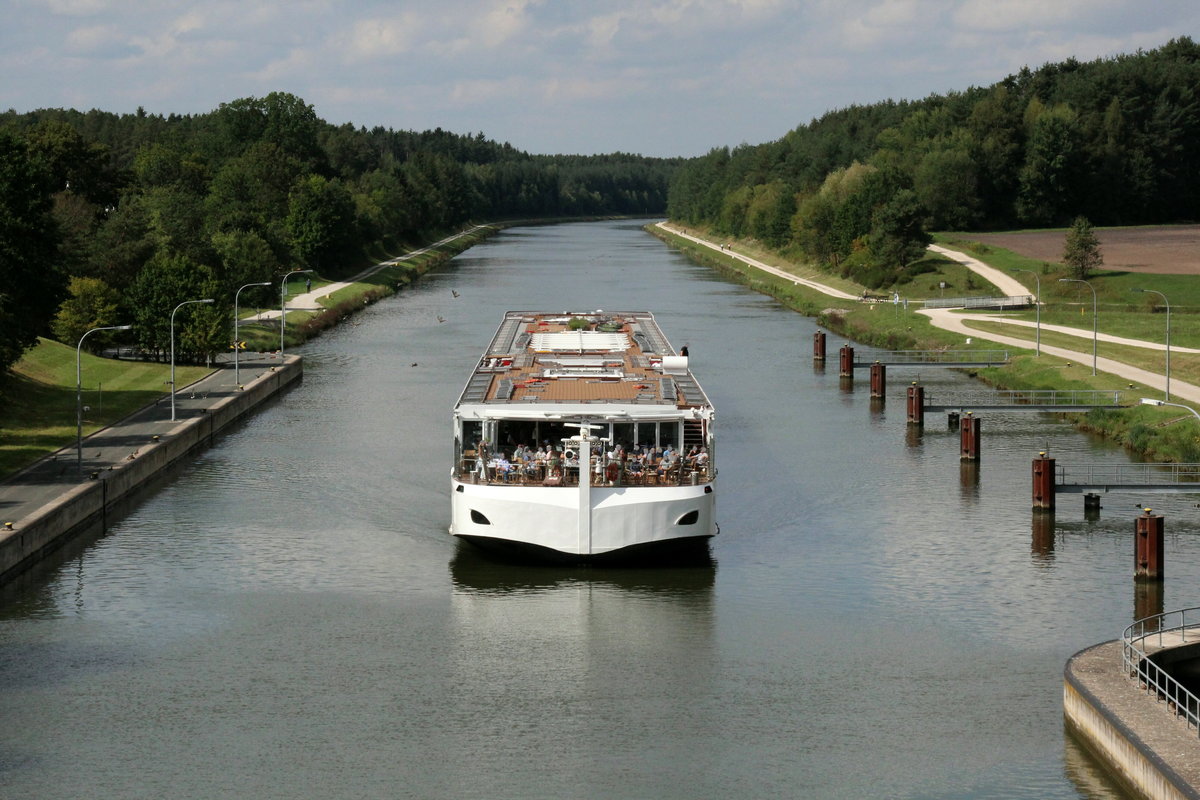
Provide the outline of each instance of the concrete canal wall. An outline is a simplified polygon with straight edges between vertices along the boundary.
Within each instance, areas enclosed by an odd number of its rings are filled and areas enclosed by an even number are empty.
[[[1133,680],[1124,674],[1121,659],[1121,642],[1110,642],[1081,651],[1068,661],[1064,676],[1064,716],[1070,730],[1126,787],[1151,800],[1196,800],[1200,795],[1196,788],[1200,765],[1200,742],[1195,731],[1191,731],[1152,696],[1141,691]]]
[[[54,499],[14,522],[12,531],[0,531],[0,582],[27,569],[58,548],[75,533],[87,528],[107,529],[109,515],[117,505],[126,502],[171,467],[195,451],[208,447],[220,432],[302,377],[302,361],[299,356],[287,356],[283,363],[261,374],[245,385],[242,391],[215,398],[198,414],[162,430],[157,441],[143,434],[128,449],[137,454],[92,473],[95,477],[67,489]],[[74,446],[60,451],[64,458],[74,456]]]

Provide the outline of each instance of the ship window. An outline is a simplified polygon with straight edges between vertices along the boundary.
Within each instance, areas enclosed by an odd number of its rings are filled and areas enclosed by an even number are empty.
[[[498,449],[510,454],[517,445],[527,445],[536,447],[538,443],[538,436],[537,423],[533,421],[500,419],[496,424],[496,441]]]
[[[623,446],[626,450],[630,450],[636,441],[634,434],[634,423],[627,422],[613,423],[612,431],[614,442]]]
[[[678,451],[679,447],[679,427],[678,423],[664,421],[659,424],[659,433],[658,437],[659,443],[659,447],[665,448],[668,444]]]
[[[694,510],[688,512],[683,515],[676,521],[676,525],[693,525],[697,523],[699,518],[699,511],[694,509]]]
[[[475,420],[462,420],[462,438],[463,446],[467,449],[474,449],[477,443],[482,437],[482,428],[481,421]]]
[[[490,525],[490,522],[486,516],[476,510],[472,509],[470,513],[472,522],[483,525]]]

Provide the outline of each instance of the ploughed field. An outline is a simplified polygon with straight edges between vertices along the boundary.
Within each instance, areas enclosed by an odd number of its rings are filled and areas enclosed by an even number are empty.
[[[1105,269],[1164,274],[1200,274],[1200,225],[1180,225],[1121,228],[1097,228],[1096,233],[1100,243]],[[1030,258],[1051,262],[1061,262],[1066,232],[1062,230],[1001,233],[987,233],[971,234],[965,237],[1009,250]]]

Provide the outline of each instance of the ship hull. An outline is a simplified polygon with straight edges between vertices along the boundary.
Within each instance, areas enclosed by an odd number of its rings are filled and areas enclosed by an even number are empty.
[[[548,559],[608,561],[628,556],[657,554],[701,546],[718,531],[715,521],[715,494],[712,484],[656,487],[591,487],[589,510],[580,510],[580,493],[574,488],[474,484],[453,480],[451,534],[492,549],[539,554]]]

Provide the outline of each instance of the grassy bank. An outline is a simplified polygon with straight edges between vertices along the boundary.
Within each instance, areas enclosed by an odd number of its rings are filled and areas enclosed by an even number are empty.
[[[43,339],[16,364],[5,392],[5,410],[0,425],[0,478],[16,472],[40,458],[74,441],[76,436],[76,349],[57,342]],[[122,418],[167,394],[170,365],[153,362],[116,361],[84,353],[79,357],[82,376],[83,432],[85,436]],[[181,388],[211,372],[205,367],[176,366],[176,381]]]
[[[1162,393],[1103,372],[1092,377],[1090,363],[1071,362],[1046,354],[1034,356],[1035,329],[988,321],[970,323],[980,333],[967,344],[961,335],[935,328],[925,316],[899,305],[840,300],[753,268],[722,251],[716,251],[650,225],[646,229],[689,257],[812,318],[829,331],[869,346],[891,350],[944,348],[985,350],[997,347],[984,339],[990,333],[1028,340],[1029,351],[1018,351],[1005,367],[980,370],[975,377],[1002,389],[1088,389],[1125,390],[1131,395],[1161,398]],[[1103,271],[1088,279],[1097,292],[1096,323],[1099,332],[1160,343],[1165,339],[1165,317],[1160,298],[1153,294],[1132,292],[1134,288],[1157,290],[1170,297],[1173,317],[1172,346],[1200,347],[1200,332],[1173,316],[1200,312],[1200,282],[1189,276]],[[1140,406],[1065,416],[1080,428],[1103,436],[1152,461],[1200,463],[1200,438],[1195,417],[1179,408]],[[942,245],[966,252],[999,270],[1034,270],[1041,280],[1042,325],[1057,324],[1088,330],[1092,327],[1092,299],[1086,287],[1057,280],[1066,275],[1062,265],[1028,259],[1001,248],[971,242],[965,234],[942,234],[935,237]],[[930,270],[899,289],[909,299],[999,293],[976,275],[968,280],[955,263],[936,257],[926,265]],[[1165,353],[1100,341],[1097,355],[1159,373],[1165,369]],[[777,254],[770,260],[757,256],[755,245],[735,242],[732,249],[798,275],[860,295],[865,287],[847,287],[845,279],[824,275],[812,265],[785,265]],[[1200,384],[1200,356],[1172,351],[1171,379]],[[1042,343],[1090,353],[1093,339],[1041,330]],[[1032,294],[1036,285],[1033,276],[1018,272],[1013,275],[1027,283]],[[1031,310],[1003,315],[1033,321],[1037,315]],[[973,291],[950,291],[950,287],[965,287],[971,282]],[[688,229],[692,235],[706,236],[703,231]]]
[[[338,324],[366,306],[394,294],[423,275],[448,261],[455,256],[496,233],[502,227],[490,224],[393,264],[389,264],[319,300],[324,309],[317,311],[288,311],[285,335],[285,347],[294,347],[325,330]],[[242,325],[239,330],[240,337],[247,342],[248,349],[265,351],[278,349],[279,335],[278,321],[267,323],[253,323]],[[313,283],[314,290],[328,285],[331,281],[315,276]]]
[[[0,430],[0,479],[6,478],[45,456],[75,441],[76,434],[76,348],[44,338],[20,360],[5,385]],[[323,299],[323,311],[287,313],[286,346],[295,346],[336,324],[366,305],[390,295],[498,230],[491,225],[379,270]],[[84,436],[90,434],[167,395],[171,367],[161,363],[104,359],[84,353],[81,357]],[[239,325],[239,337],[247,342],[248,350],[267,351],[279,349],[278,323],[270,324],[247,323]],[[176,381],[181,388],[211,372],[206,367],[176,366]],[[313,275],[313,290],[329,284],[329,280]]]

